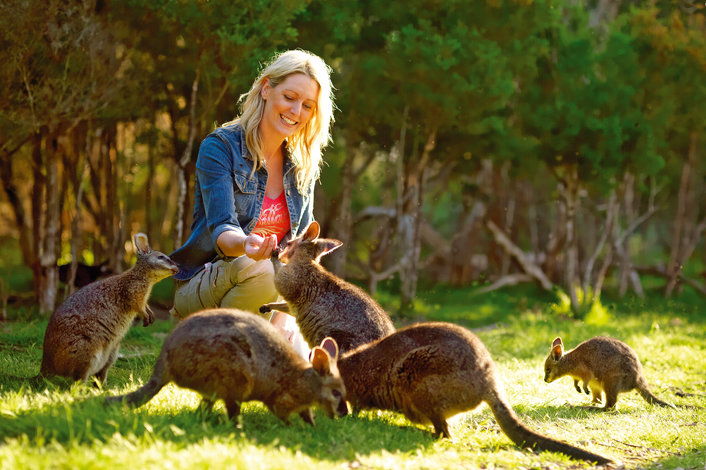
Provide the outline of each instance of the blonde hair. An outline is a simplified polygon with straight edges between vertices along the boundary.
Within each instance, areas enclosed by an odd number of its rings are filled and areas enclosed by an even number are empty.
[[[259,129],[265,105],[261,92],[264,83],[267,78],[271,87],[276,87],[289,76],[296,73],[303,73],[317,82],[320,88],[314,114],[301,130],[287,139],[287,150],[295,168],[295,176],[299,192],[304,194],[319,177],[322,158],[322,151],[331,140],[330,129],[333,122],[333,87],[330,80],[330,69],[320,57],[307,51],[297,49],[276,54],[264,67],[248,92],[239,97],[241,112],[240,116],[222,126],[240,124],[246,135],[246,144],[255,162],[254,171],[262,166],[264,161],[263,144]]]

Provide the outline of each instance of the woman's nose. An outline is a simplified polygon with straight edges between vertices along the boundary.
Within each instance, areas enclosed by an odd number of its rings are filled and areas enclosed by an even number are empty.
[[[298,101],[296,101],[292,103],[291,108],[291,112],[296,115],[299,115],[301,111],[302,105],[302,103]]]

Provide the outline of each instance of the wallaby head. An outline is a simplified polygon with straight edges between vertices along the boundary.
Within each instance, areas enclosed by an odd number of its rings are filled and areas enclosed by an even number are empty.
[[[137,260],[134,269],[146,272],[150,281],[156,282],[177,273],[178,271],[178,265],[162,252],[152,250],[149,244],[147,235],[141,232],[134,235],[133,242],[136,252]]]
[[[552,343],[551,349],[549,354],[545,361],[545,367],[544,365],[545,374],[544,378],[545,382],[550,383],[558,378],[559,378],[557,364],[564,354],[564,346],[561,338],[557,336]]]
[[[325,255],[332,252],[343,244],[341,241],[333,239],[319,239],[320,227],[316,221],[313,221],[300,236],[289,241],[286,246],[278,255],[279,261],[286,264],[293,261],[306,262],[312,261],[316,263],[320,263],[320,258]]]
[[[322,379],[320,392],[319,403],[329,417],[342,416],[346,415],[348,411],[345,399],[345,387],[337,366],[338,354],[338,348],[337,344],[333,338],[328,337],[323,340],[321,345],[312,349],[310,355],[310,361],[313,368]]]
[[[319,347],[313,349],[311,355],[311,361],[314,368],[320,375],[325,376],[319,369],[328,370],[327,374],[332,377],[330,388],[330,395],[334,399],[330,401],[331,408],[322,404],[330,418],[334,414],[338,416],[344,416],[349,412],[345,398],[346,389],[337,366],[337,362],[339,358],[339,348],[335,340],[330,337],[326,337]],[[326,352],[325,365],[323,357],[318,359],[315,354],[320,354],[316,352],[318,350]],[[318,366],[317,362],[322,362]]]

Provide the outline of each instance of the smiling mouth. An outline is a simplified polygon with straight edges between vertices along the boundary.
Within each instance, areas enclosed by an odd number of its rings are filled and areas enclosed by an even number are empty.
[[[287,124],[292,126],[297,124],[297,121],[292,120],[283,115],[280,115],[281,119]]]

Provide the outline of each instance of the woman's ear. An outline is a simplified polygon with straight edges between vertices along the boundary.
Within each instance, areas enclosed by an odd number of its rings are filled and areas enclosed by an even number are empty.
[[[270,81],[268,77],[263,78],[263,82],[261,90],[261,97],[266,101],[268,97],[271,90]]]

